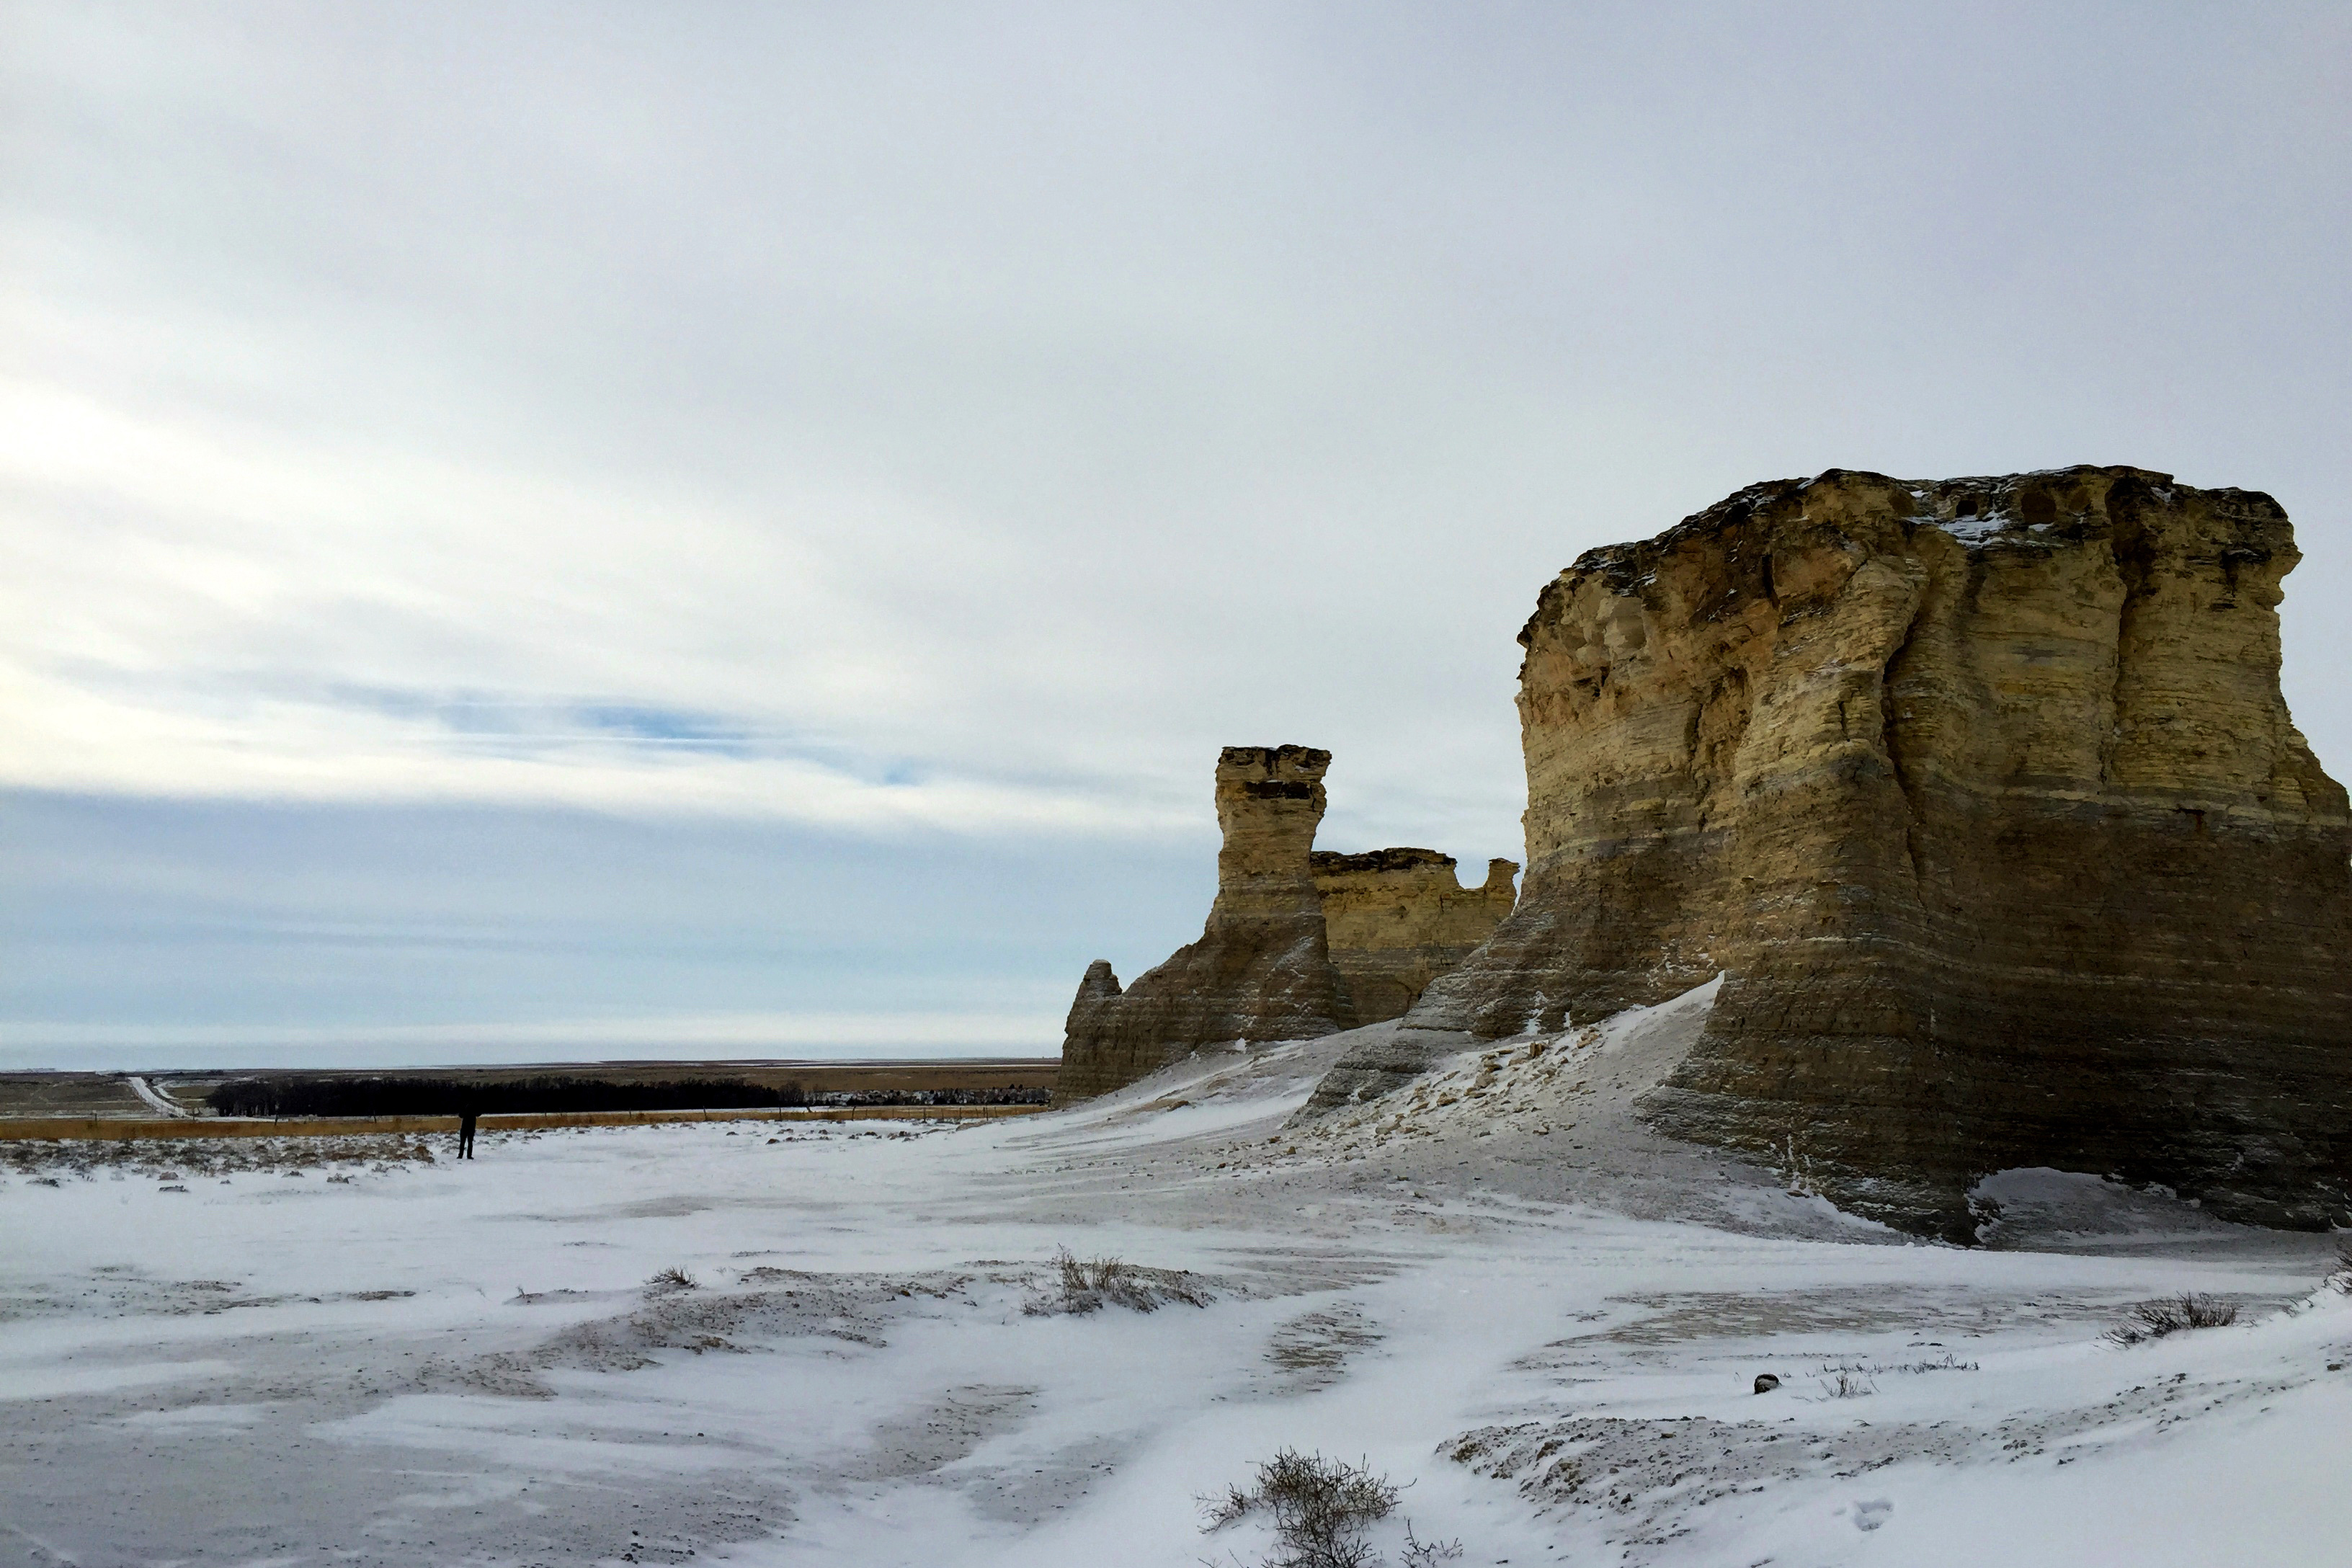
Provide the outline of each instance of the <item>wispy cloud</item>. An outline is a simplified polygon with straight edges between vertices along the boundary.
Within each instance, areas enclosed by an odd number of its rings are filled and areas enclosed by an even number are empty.
[[[823,951],[833,910],[866,897],[937,915],[919,967],[1062,994],[1093,951],[1154,959],[1198,926],[1217,747],[1295,740],[1334,751],[1326,844],[1517,855],[1523,795],[1512,641],[1543,584],[1585,547],[1648,535],[1754,479],[1855,465],[1917,478],[2114,461],[2273,491],[2295,517],[2305,560],[2287,586],[2284,679],[2300,725],[2339,773],[2351,760],[2352,493],[2343,364],[2352,356],[2352,146],[2342,134],[2352,16],[2344,6],[1786,7],[1068,6],[716,6],[294,5],[267,10],[13,0],[0,87],[0,787],[94,808],[51,935],[76,978],[0,975],[23,1016],[182,1017],[290,1016],[573,1016],[651,982],[610,963],[707,902],[725,855],[651,856],[624,887],[593,880],[623,850],[740,837],[761,871],[806,849],[772,942],[736,951],[721,921],[682,945],[659,1010],[848,1007],[847,963],[772,987],[779,957]],[[326,979],[308,949],[214,963],[204,899],[396,843],[453,889],[467,872],[415,824],[467,821],[497,816],[468,850],[562,819],[547,852],[501,862],[500,886],[553,905],[609,894],[604,952],[480,971],[464,1008],[403,949],[348,950]],[[117,952],[136,892],[96,890],[132,821],[232,835],[198,866],[183,936]],[[944,900],[928,879],[944,840],[959,852],[1033,856],[1033,903],[1093,868],[1139,879],[1010,942],[996,868]],[[367,920],[383,890],[360,878],[299,912]],[[437,921],[481,900],[406,893]]]
[[[0,784],[313,799],[465,799],[764,814],[774,820],[1150,833],[1190,812],[1217,744],[1291,739],[1332,746],[1335,832],[1507,852],[1519,804],[1511,637],[1543,581],[1584,546],[1647,534],[1755,478],[1848,464],[1923,475],[2118,459],[2277,490],[2303,518],[2308,558],[2289,595],[2289,679],[2324,756],[2352,749],[2352,717],[2325,682],[2352,633],[2299,608],[2352,592],[2352,550],[2337,545],[2346,208],[2338,15],[2179,17],[2152,29],[2128,8],[1940,18],[1718,9],[1706,19],[1586,9],[1433,20],[1408,10],[963,11],[914,30],[867,13],[612,14],[562,36],[500,7],[295,10],[256,30],[184,9],[28,5],[11,40],[0,274]],[[1815,94],[1789,114],[1790,81],[1902,81],[1904,91]],[[2137,86],[2179,70],[2201,90],[2169,105]]]
[[[183,681],[126,681],[116,672],[78,682],[0,667],[0,696],[13,720],[5,784],[53,792],[300,802],[476,803],[656,815],[719,814],[870,831],[902,829],[1096,835],[1198,832],[1201,804],[1114,791],[1099,779],[1059,783],[962,776],[910,759],[856,766],[834,758],[794,754],[789,742],[710,714],[619,703],[341,689],[308,698],[270,689],[277,682],[218,683],[194,692]]]
[[[466,468],[350,457],[339,464],[250,433],[204,433],[135,418],[57,387],[0,384],[0,472],[16,524],[0,544],[0,694],[20,744],[0,751],[0,784],[48,789],[300,799],[465,799],[631,811],[724,811],[833,826],[1159,832],[1187,820],[1173,801],[1094,771],[974,768],[946,743],[892,754],[911,716],[951,700],[972,673],[923,668],[853,589],[826,590],[824,565],[789,540],[717,512],[683,514],[614,494]]]

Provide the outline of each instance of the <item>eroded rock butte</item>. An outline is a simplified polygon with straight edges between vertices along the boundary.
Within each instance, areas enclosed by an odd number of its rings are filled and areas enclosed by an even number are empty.
[[[1397,1016],[1438,976],[1472,952],[1511,908],[1516,864],[1495,859],[1484,887],[1465,889],[1456,880],[1454,858],[1423,848],[1390,848],[1355,856],[1315,852],[1311,846],[1327,802],[1322,781],[1331,755],[1318,748],[1225,747],[1215,769],[1215,805],[1222,835],[1217,893],[1202,936],[1123,989],[1107,960],[1090,964],[1069,1012],[1056,1101],[1087,1098],[1121,1087],[1202,1046],[1307,1038]]]
[[[2299,558],[2284,511],[2263,493],[2189,488],[2147,469],[2091,468],[1918,484],[1850,470],[1749,487],[1650,541],[1591,551],[1545,587],[1520,639],[1528,873],[1517,907],[1475,954],[1427,986],[1406,1024],[1494,1039],[1661,1000],[1728,972],[1699,1044],[1644,1108],[1661,1129],[1768,1160],[1848,1206],[1913,1230],[1969,1236],[1968,1187],[1985,1172],[2042,1164],[2168,1184],[2228,1217],[2301,1226],[2352,1218],[2352,844],[2345,795],[2294,729],[2279,689],[2281,580]],[[1328,1078],[1317,1100],[1374,1097],[1412,1073],[1391,1042]]]

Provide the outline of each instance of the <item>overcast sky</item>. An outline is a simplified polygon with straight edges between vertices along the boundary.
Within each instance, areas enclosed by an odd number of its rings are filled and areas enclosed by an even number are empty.
[[[0,1064],[1050,1049],[1088,958],[1131,976],[1197,932],[1213,879],[1209,771],[1220,744],[1306,742],[1335,752],[1323,844],[1519,857],[1515,636],[1543,582],[1586,547],[1652,534],[1748,482],[1847,466],[1918,479],[2121,462],[2277,495],[2305,551],[2285,604],[2287,695],[2330,771],[2352,772],[2352,472],[2346,374],[2352,361],[2352,6],[2307,5],[46,5],[0,0],[0,847],[6,857]]]

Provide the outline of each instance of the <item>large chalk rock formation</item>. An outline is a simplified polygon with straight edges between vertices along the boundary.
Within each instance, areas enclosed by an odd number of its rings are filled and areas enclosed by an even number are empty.
[[[1314,851],[1309,865],[1318,892],[1331,961],[1343,979],[1356,1026],[1383,1021],[1402,1016],[1435,978],[1454,969],[1486,940],[1514,906],[1517,865],[1507,859],[1489,860],[1486,882],[1472,889],[1459,884],[1454,858],[1422,847],[1393,847],[1360,854]]]
[[[1648,542],[1592,551],[1545,588],[1521,638],[1528,877],[1517,909],[1476,954],[1432,985],[1406,1022],[1492,1037],[1663,999],[1729,972],[1699,1046],[1647,1106],[1665,1130],[1771,1160],[1857,1209],[1916,1230],[1968,1234],[1967,1187],[1992,1169],[2044,1164],[2169,1184],[2228,1217],[2318,1226],[2352,1206],[2352,873],[2346,797],[2295,731],[2278,689],[2281,580],[2298,559],[2287,517],[2266,494],[2192,489],[2145,469],[2083,468],[1918,485],[1848,470],[1749,488]],[[1347,1063],[1318,1099],[1376,1094],[1411,1064]]]
[[[1203,1045],[1307,1038],[1399,1016],[1431,981],[1475,948],[1511,908],[1514,862],[1494,861],[1485,888],[1465,890],[1454,878],[1453,858],[1425,849],[1395,848],[1352,856],[1318,854],[1311,847],[1327,800],[1322,782],[1331,756],[1322,749],[1288,746],[1224,748],[1215,772],[1215,805],[1222,834],[1216,897],[1202,936],[1123,990],[1108,961],[1089,966],[1069,1013],[1055,1099],[1067,1101],[1115,1089]]]

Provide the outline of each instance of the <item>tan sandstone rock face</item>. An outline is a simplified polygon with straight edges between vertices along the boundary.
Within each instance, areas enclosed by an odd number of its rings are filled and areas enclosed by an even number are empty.
[[[1485,884],[1466,889],[1458,882],[1454,858],[1423,848],[1396,847],[1359,854],[1314,851],[1309,865],[1320,899],[1331,961],[1342,975],[1352,1007],[1352,1022],[1360,1026],[1402,1016],[1434,979],[1454,968],[1491,933],[1515,903],[1517,863],[1505,859],[1490,860]]]
[[[1729,972],[1699,1047],[1647,1106],[1664,1129],[1774,1161],[1848,1205],[1909,1228],[1967,1235],[1966,1188],[1990,1170],[2043,1164],[2168,1184],[2232,1218],[2314,1226],[2352,1210],[2352,879],[2346,797],[2295,731],[2278,689],[2280,582],[2298,559],[2287,517],[2267,495],[2195,489],[2145,469],[2088,468],[1916,484],[1853,471],[1750,487],[1652,541],[1591,552],[1545,588],[1520,640],[1529,874],[1518,908],[1475,955],[1431,985],[1407,1022],[1496,1037],[1661,1000]],[[1398,1077],[1396,1063],[1333,1075],[1360,1098]]]
[[[1433,978],[1477,946],[1510,909],[1515,863],[1494,861],[1486,888],[1465,890],[1456,881],[1451,857],[1405,847],[1351,857],[1315,853],[1311,846],[1327,802],[1322,781],[1331,757],[1325,750],[1286,745],[1225,748],[1216,767],[1215,803],[1222,834],[1218,892],[1202,937],[1123,990],[1108,962],[1097,961],[1087,972],[1068,1016],[1056,1100],[1085,1099],[1124,1086],[1202,1045],[1306,1038],[1401,1015]]]
[[[1331,755],[1318,748],[1287,746],[1224,748],[1216,768],[1215,800],[1222,837],[1217,893],[1202,935],[1122,992],[1107,962],[1090,966],[1068,1016],[1056,1100],[1088,1098],[1132,1081],[1198,1046],[1241,1039],[1270,1040],[1311,1037],[1346,1026],[1351,1010],[1329,959],[1319,899],[1308,865],[1314,834],[1327,804],[1322,780]]]

